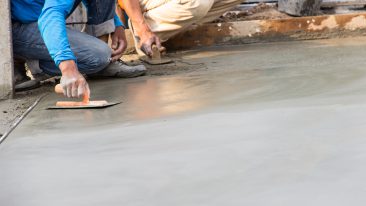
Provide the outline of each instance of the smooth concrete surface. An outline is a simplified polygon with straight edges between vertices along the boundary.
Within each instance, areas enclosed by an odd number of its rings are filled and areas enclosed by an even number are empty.
[[[198,70],[184,71],[172,75],[144,77],[126,80],[97,81],[92,84],[93,98],[114,101],[123,100],[122,104],[103,110],[50,111],[44,109],[59,99],[56,95],[49,96],[38,106],[0,147],[0,205],[9,206],[118,206],[122,205],[135,206],[244,206],[313,206],[364,205],[366,201],[366,60],[366,38],[359,38],[240,46],[209,49],[184,53],[183,61],[193,64],[205,63],[206,67]]]

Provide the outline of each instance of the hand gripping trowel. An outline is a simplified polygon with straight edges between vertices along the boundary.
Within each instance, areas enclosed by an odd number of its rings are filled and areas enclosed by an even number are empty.
[[[172,63],[174,62],[173,60],[166,57],[163,57],[156,44],[153,44],[151,50],[152,48],[152,56],[150,57],[146,56],[143,51],[142,52],[140,48],[139,50],[139,43],[140,39],[136,34],[130,18],[128,21],[128,26],[132,33],[133,38],[136,50],[139,55],[139,59],[143,61],[148,64],[153,65],[160,65]]]
[[[83,99],[81,102],[73,101],[58,101],[55,106],[48,107],[48,109],[93,109],[104,108],[116,105],[122,103],[120,102],[110,103],[104,100],[94,101],[90,101],[89,99],[89,95],[84,95]],[[55,92],[59,94],[63,94],[63,90],[61,85],[59,84],[58,83],[55,87]]]
[[[152,56],[150,57],[144,56],[140,57],[141,60],[151,65],[161,65],[166,64],[173,63],[173,60],[165,57],[163,57],[158,48],[155,44],[153,45],[152,46]]]

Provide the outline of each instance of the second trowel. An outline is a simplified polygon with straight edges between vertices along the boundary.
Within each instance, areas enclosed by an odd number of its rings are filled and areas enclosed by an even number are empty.
[[[145,56],[140,57],[141,60],[151,65],[161,65],[166,64],[173,63],[173,60],[169,58],[163,56],[156,45],[153,45],[152,48],[152,55],[151,57]]]

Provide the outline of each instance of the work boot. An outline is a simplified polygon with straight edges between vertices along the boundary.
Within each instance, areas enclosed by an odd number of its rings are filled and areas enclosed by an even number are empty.
[[[97,77],[107,77],[126,78],[131,78],[141,76],[145,74],[146,74],[146,67],[143,65],[131,66],[127,65],[121,60],[117,60],[116,62],[112,62],[108,67],[101,71],[97,73],[92,75],[87,75],[92,78]]]
[[[14,71],[15,87],[15,91],[17,92],[29,90],[34,89],[40,87],[40,81],[34,80],[33,80],[29,77],[26,75],[25,62],[25,61],[19,59],[15,59],[14,62]]]
[[[35,80],[42,83],[43,82],[52,78],[53,77],[49,75],[42,72],[43,73],[39,73],[33,74],[32,75],[34,79]]]

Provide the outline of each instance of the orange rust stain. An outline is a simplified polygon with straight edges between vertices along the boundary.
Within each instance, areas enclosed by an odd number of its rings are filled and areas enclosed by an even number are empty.
[[[206,24],[180,34],[167,42],[168,49],[181,49],[199,46],[206,46],[222,44],[229,40],[234,40],[242,38],[263,37],[271,38],[272,37],[287,37],[295,35],[313,35],[322,34],[326,31],[349,30],[366,29],[366,13],[354,14],[330,15],[324,16],[302,17],[285,19],[269,20],[252,21],[250,25],[254,28],[254,32],[242,31],[236,26],[242,22],[214,24]],[[242,27],[249,23],[244,21]],[[365,18],[365,22],[363,22],[363,18]],[[256,24],[258,28],[255,30]]]
[[[352,30],[362,29],[366,28],[366,20],[365,16],[361,15],[356,17],[355,17],[350,20],[352,21],[350,21],[345,25],[345,29],[354,31]]]
[[[341,28],[344,28],[348,23],[352,21],[352,19],[353,19],[357,17],[362,16],[366,17],[366,14],[360,14],[354,15],[356,14],[351,14],[349,15],[343,15],[335,16],[336,18],[337,23],[339,24]]]
[[[303,31],[308,28],[311,22],[315,25],[321,24],[319,23],[327,18],[328,17],[320,16],[318,17],[305,17],[289,19],[277,20],[269,20],[261,21],[261,27],[262,31],[267,32],[275,32],[283,34],[288,33],[290,33],[298,31]]]
[[[334,16],[330,16],[326,19],[321,21],[320,24],[317,24],[317,21],[314,19],[312,19],[312,21],[309,25],[307,29],[310,30],[317,31],[321,31],[327,29],[334,29],[338,27],[340,25],[338,25],[336,20]]]
[[[353,29],[363,28],[366,24],[360,21],[360,17],[365,17],[366,22],[366,14],[346,14],[344,15],[318,16],[312,17],[303,17],[290,19],[274,20],[265,20],[261,21],[260,25],[262,33],[278,33],[282,34],[291,33],[299,31],[309,32],[324,31],[324,30],[337,28],[348,29],[352,28]]]
[[[288,33],[290,33],[298,31],[302,31],[307,28],[308,28],[309,24],[312,23],[316,25],[319,24],[316,22],[320,22],[327,18],[328,17],[324,17],[320,16],[322,17],[316,17],[315,23],[314,21],[314,17],[305,17],[289,19],[277,20],[270,20],[262,21],[261,24],[262,31],[267,32],[275,32],[283,34]]]

